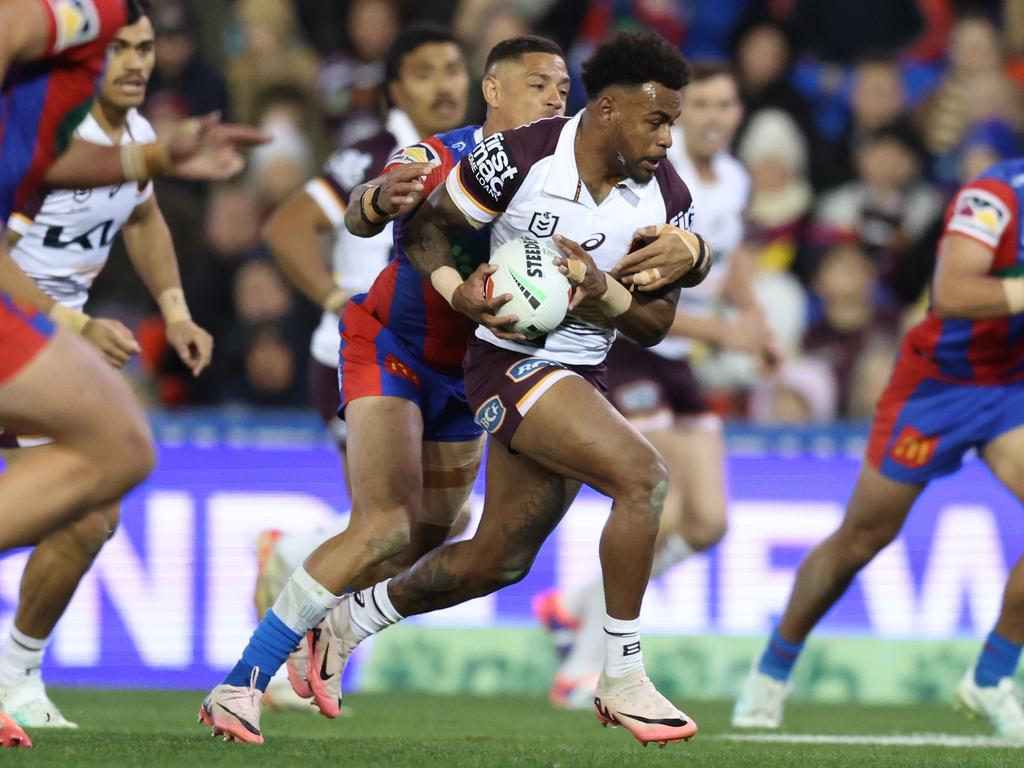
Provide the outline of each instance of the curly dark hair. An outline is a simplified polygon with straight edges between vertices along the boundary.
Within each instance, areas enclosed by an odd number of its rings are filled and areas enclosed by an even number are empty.
[[[629,86],[640,85],[652,81],[672,90],[680,90],[690,81],[690,67],[680,51],[655,32],[647,31],[635,32],[621,32],[597,47],[594,53],[583,65],[582,79],[589,98],[594,99],[608,87],[618,85]]]

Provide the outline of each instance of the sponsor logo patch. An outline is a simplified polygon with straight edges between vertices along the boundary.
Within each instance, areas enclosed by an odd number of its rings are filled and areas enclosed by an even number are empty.
[[[693,224],[695,213],[695,207],[692,200],[690,206],[684,211],[677,214],[671,219],[669,223],[682,229],[691,229]]]
[[[385,358],[385,367],[389,372],[406,379],[418,387],[420,386],[420,380],[417,374],[407,365],[392,355]]]
[[[59,53],[74,47],[94,41],[98,38],[101,25],[99,15],[93,0],[48,0],[54,14],[56,31],[54,51]]]
[[[991,193],[984,190],[974,189],[965,189],[958,197],[954,205],[953,213],[947,228],[950,231],[959,232],[972,236],[991,247],[996,247],[1010,220],[1010,213],[1003,201]]]
[[[552,361],[540,358],[527,358],[517,362],[508,368],[505,375],[512,381],[519,384],[547,367],[562,367]]]
[[[436,165],[441,163],[435,151],[425,144],[416,144],[404,148],[391,157],[388,164],[397,164],[430,163]]]
[[[374,159],[370,154],[354,149],[347,149],[331,155],[325,163],[325,171],[339,183],[344,189],[351,190],[363,182]]]
[[[481,188],[495,201],[500,200],[502,191],[505,183],[514,178],[519,173],[519,169],[513,164],[503,144],[503,137],[501,133],[495,133],[485,139],[473,149],[467,157],[469,167]]]
[[[475,420],[478,425],[486,431],[493,434],[502,426],[506,413],[506,409],[500,396],[494,396],[485,402],[477,411],[475,415]]]
[[[532,217],[528,230],[537,237],[546,238],[554,234],[556,230],[560,217],[549,212],[535,212]]]
[[[912,469],[918,469],[928,464],[935,455],[939,438],[935,436],[927,436],[911,426],[906,426],[894,443],[890,453],[893,460],[900,465]]]

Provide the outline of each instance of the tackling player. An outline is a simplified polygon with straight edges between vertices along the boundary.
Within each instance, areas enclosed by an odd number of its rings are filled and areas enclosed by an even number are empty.
[[[726,531],[725,454],[721,419],[710,410],[687,360],[695,341],[754,354],[764,353],[770,340],[761,312],[754,299],[750,266],[739,248],[743,235],[743,218],[750,190],[749,175],[728,150],[743,113],[735,76],[725,64],[693,62],[690,82],[683,91],[681,116],[673,131],[673,144],[666,156],[693,194],[696,205],[693,229],[701,233],[715,253],[715,262],[703,283],[683,293],[667,339],[649,350],[623,337],[615,341],[607,360],[611,401],[651,442],[667,462],[670,480],[652,572],[652,579],[696,553],[710,549]],[[600,579],[566,595],[555,589],[538,597],[533,608],[557,642],[569,634],[565,659],[558,671],[549,698],[558,705],[590,706],[604,655],[603,631],[604,597]],[[733,321],[716,315],[723,298],[742,313]]]
[[[465,401],[460,364],[472,326],[425,284],[404,254],[401,223],[395,225],[396,256],[365,295],[353,298],[342,313],[341,396],[349,437],[348,459],[354,504],[348,530],[321,545],[293,574],[277,602],[258,627],[235,670],[204,702],[199,716],[218,732],[239,740],[259,742],[260,691],[266,686],[266,673],[276,670],[309,629],[310,661],[298,657],[292,677],[297,693],[314,697],[322,713],[333,718],[339,711],[340,679],[327,673],[317,624],[352,582],[373,583],[367,571],[408,547],[412,521],[435,527],[434,545],[441,542],[468,495],[478,471],[481,431]],[[392,167],[429,160],[423,194],[444,182],[446,172],[485,137],[563,111],[570,81],[559,46],[546,39],[522,36],[502,42],[491,51],[483,89],[489,108],[484,127],[464,127],[405,149],[393,160]],[[488,256],[486,236],[460,240],[457,257],[466,275]],[[379,214],[373,207],[376,185],[365,186],[354,203],[375,229],[402,210]],[[235,714],[226,718],[223,706]]]
[[[1024,281],[1024,159],[1001,162],[961,189],[947,211],[927,317],[908,332],[888,387],[880,398],[864,462],[841,526],[804,558],[783,616],[749,675],[733,711],[733,726],[775,728],[781,724],[787,682],[810,631],[845,591],[857,573],[897,536],[914,502],[930,481],[957,471],[966,452],[974,447],[996,477],[1019,500],[1024,501]],[[1024,562],[1021,558],[1009,574],[997,623],[987,638],[975,666],[967,671],[956,687],[956,702],[967,711],[986,717],[1000,736],[1024,742],[1024,711],[1013,678],[1024,641]]]
[[[311,339],[309,381],[313,403],[340,451],[344,477],[346,424],[339,417],[339,317],[350,297],[367,291],[391,258],[393,242],[392,226],[388,220],[376,235],[365,239],[352,234],[346,227],[347,202],[355,187],[374,177],[398,151],[436,134],[450,131],[464,122],[469,81],[462,53],[450,31],[433,24],[413,24],[403,30],[391,46],[385,64],[387,95],[391,105],[385,126],[378,133],[332,154],[321,173],[275,211],[264,229],[266,242],[286,275],[307,298],[323,308],[323,316]],[[255,601],[260,619],[274,602],[293,570],[318,546],[347,527],[347,519],[318,530],[281,535],[275,531],[264,531],[257,539],[258,572]],[[391,210],[394,187],[429,172],[428,163],[414,163],[395,169],[383,184],[378,206]],[[309,709],[308,700],[295,697],[286,679],[269,685],[265,702],[268,706],[296,706]],[[412,548],[418,552],[443,541],[434,539],[436,526],[415,525]],[[317,237],[327,233],[335,234],[330,271],[322,259]]]
[[[599,46],[583,70],[589,105],[574,118],[550,118],[485,140],[448,174],[445,189],[419,209],[404,239],[411,259],[450,304],[480,324],[465,359],[467,397],[480,425],[490,432],[485,508],[474,539],[440,547],[420,559],[411,569],[341,601],[315,630],[326,649],[324,673],[340,675],[352,650],[363,639],[408,616],[444,608],[492,592],[525,577],[540,547],[585,482],[614,499],[600,545],[606,596],[606,660],[594,703],[600,722],[626,727],[640,742],[670,743],[693,737],[697,726],[658,692],[645,674],[639,636],[639,609],[649,574],[667,478],[663,460],[644,438],[603,398],[604,360],[617,329],[650,346],[663,339],[673,320],[679,287],[634,296],[607,272],[637,239],[653,240],[637,260],[642,263],[654,250],[667,271],[686,264],[684,284],[696,284],[706,275],[711,259],[703,240],[682,229],[693,217],[691,194],[665,158],[689,69],[679,52],[654,33],[625,33]],[[478,229],[490,223],[492,249],[525,232],[554,239],[569,257],[560,263],[578,285],[567,320],[555,331],[529,344],[506,327],[514,318],[494,316],[508,297],[484,298],[483,281],[494,269],[487,264],[464,282],[452,265],[450,246],[453,235]]]
[[[114,320],[92,319],[82,313],[91,284],[106,263],[113,239],[122,228],[129,256],[164,313],[168,341],[196,376],[209,364],[213,339],[191,320],[181,287],[170,234],[149,184],[130,183],[91,190],[54,190],[45,197],[34,222],[17,213],[9,220],[13,259],[41,289],[33,302],[52,315],[62,314],[66,323],[81,326],[81,332],[113,365],[120,367],[139,349],[129,330]],[[79,519],[43,539],[31,554],[21,582],[21,597],[9,638],[0,653],[0,708],[26,727],[73,728],[47,696],[39,671],[49,636],[100,549],[118,525],[120,509],[117,503],[85,512]],[[109,44],[102,91],[76,132],[76,138],[100,145],[120,146],[133,142],[149,142],[157,139],[148,122],[138,113],[154,63],[154,32],[146,16],[120,29]],[[0,455],[8,465],[27,457],[35,449],[5,450],[19,445],[16,436],[0,431]]]

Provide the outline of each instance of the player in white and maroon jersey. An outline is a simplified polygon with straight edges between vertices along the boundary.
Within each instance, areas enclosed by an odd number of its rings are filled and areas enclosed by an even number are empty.
[[[714,546],[727,530],[722,420],[712,412],[687,361],[696,342],[759,355],[769,354],[770,335],[752,291],[752,271],[740,247],[751,180],[740,162],[728,150],[743,113],[735,77],[726,64],[693,61],[690,84],[683,90],[682,115],[673,130],[673,143],[667,157],[693,194],[696,206],[693,226],[709,243],[716,257],[706,280],[683,294],[668,338],[649,350],[625,337],[617,338],[608,357],[610,397],[616,408],[642,432],[666,459],[670,480],[652,572],[654,578],[690,556]],[[589,707],[602,666],[604,597],[600,578],[565,594],[556,588],[537,596],[533,607],[540,621],[551,633],[563,660],[550,693],[551,701],[559,706]],[[735,320],[721,317],[719,311],[724,300],[740,312]]]
[[[92,283],[106,263],[114,237],[123,232],[130,259],[165,314],[168,341],[196,376],[209,364],[213,339],[192,321],[183,295],[171,236],[154,196],[152,183],[133,182],[94,189],[54,190],[45,195],[32,220],[19,212],[10,219],[11,258],[38,286],[37,305],[52,299],[81,318],[83,335],[113,366],[122,367],[139,349],[130,331],[118,322],[82,315]],[[50,534],[34,548],[22,577],[20,598],[11,633],[0,651],[0,708],[26,727],[75,728],[47,697],[39,670],[48,640],[80,581],[119,522],[120,506],[117,502],[88,510],[78,520]],[[154,142],[157,138],[148,122],[138,113],[154,63],[154,33],[149,19],[145,16],[117,30],[109,44],[102,88],[93,106],[75,132],[74,139],[109,146]],[[0,431],[0,454],[9,465],[31,460],[40,439],[19,442],[17,435]]]
[[[667,272],[685,272],[685,284],[699,283],[710,267],[710,255],[702,239],[684,230],[694,215],[689,190],[665,158],[689,69],[679,52],[654,33],[625,33],[600,46],[583,70],[590,101],[576,118],[551,118],[486,138],[450,172],[444,190],[430,198],[409,224],[404,240],[409,259],[451,305],[480,324],[464,361],[467,397],[480,425],[490,433],[485,509],[474,539],[436,548],[404,573],[344,599],[318,627],[320,642],[330,642],[335,657],[325,656],[326,670],[339,675],[357,642],[406,616],[441,609],[494,591],[521,579],[584,482],[613,498],[613,507],[600,544],[607,599],[607,656],[595,703],[600,721],[626,727],[640,742],[674,742],[693,737],[697,726],[658,692],[645,674],[639,638],[639,612],[650,571],[658,522],[668,483],[664,460],[604,397],[604,360],[618,329],[651,346],[662,339],[672,324],[680,286],[633,295],[609,273],[639,238],[649,242],[633,260],[646,261],[654,253]],[[532,342],[507,329],[514,318],[496,317],[504,297],[485,299],[483,284],[495,267],[483,264],[465,283],[453,266],[450,250],[452,236],[490,224],[492,249],[524,233],[553,238],[567,256],[559,262],[578,284],[570,313],[560,328]]]

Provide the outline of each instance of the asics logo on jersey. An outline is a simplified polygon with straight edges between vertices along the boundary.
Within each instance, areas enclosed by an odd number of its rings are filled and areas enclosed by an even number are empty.
[[[892,459],[902,465],[912,469],[922,467],[929,463],[935,454],[939,438],[935,436],[927,436],[911,426],[906,426],[894,442],[891,452]]]
[[[56,249],[64,249],[76,245],[83,250],[91,250],[95,248],[109,246],[116,234],[113,221],[109,220],[96,225],[87,231],[67,241],[61,240],[65,228],[61,226],[51,226],[46,231],[43,242],[44,247]],[[92,235],[99,230],[99,240],[93,245]]]
[[[560,217],[547,212],[535,212],[532,217],[528,230],[537,237],[546,238],[551,236],[556,230]]]
[[[496,432],[501,426],[504,420],[506,414],[506,410],[500,396],[494,396],[483,404],[478,410],[475,415],[475,420],[478,425],[486,431],[490,433]]]
[[[474,148],[468,156],[468,163],[478,182],[494,200],[499,200],[504,184],[515,177],[519,171],[512,163],[504,148],[501,133],[496,133],[486,138]]]
[[[597,233],[579,244],[583,250],[588,252],[593,251],[603,245],[606,239],[606,235],[602,233]]]

